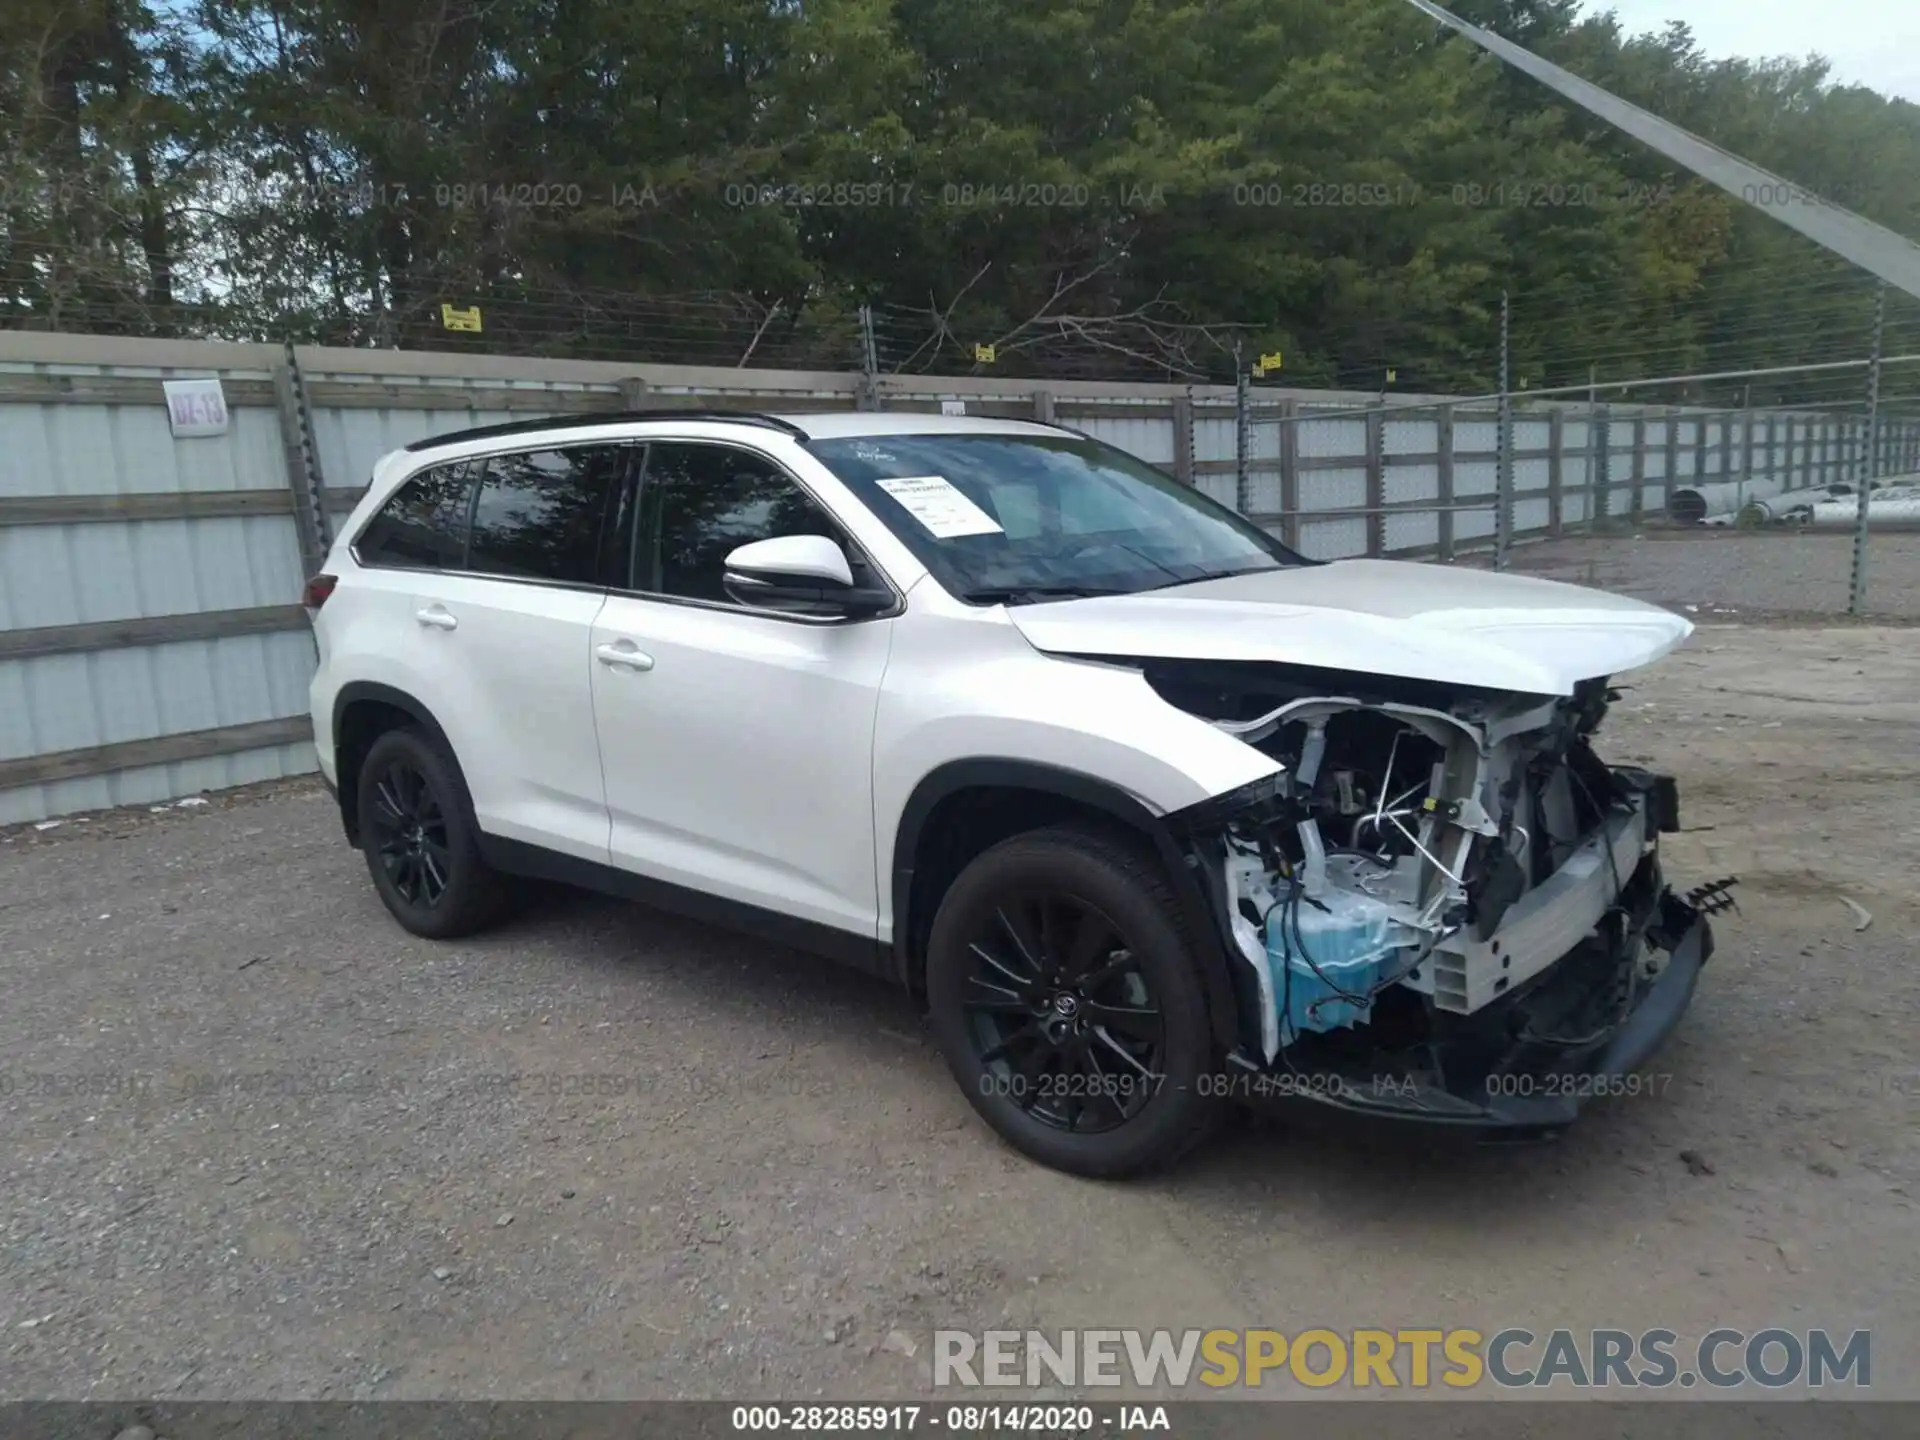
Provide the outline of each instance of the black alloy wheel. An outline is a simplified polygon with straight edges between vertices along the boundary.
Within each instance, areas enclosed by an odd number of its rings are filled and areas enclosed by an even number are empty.
[[[410,932],[431,938],[451,938],[479,931],[499,915],[508,897],[508,888],[484,860],[464,778],[442,741],[421,730],[406,728],[387,731],[376,738],[361,761],[356,788],[360,843],[376,889],[394,918]]]
[[[408,756],[392,760],[373,781],[374,806],[364,820],[371,832],[373,844],[397,894],[409,904],[431,909],[445,896],[452,872],[446,814],[428,779]]]
[[[1017,835],[984,851],[963,869],[942,898],[925,945],[925,987],[930,1025],[952,1074],[976,1112],[1014,1147],[1050,1166],[1086,1177],[1117,1177],[1166,1166],[1208,1135],[1219,1112],[1205,1074],[1215,1054],[1205,988],[1187,934],[1185,916],[1163,865],[1143,839],[1118,830],[1067,825]]]
[[[1010,896],[982,917],[967,945],[970,960],[963,1002],[981,1061],[997,1084],[1035,1120],[1071,1133],[1101,1134],[1137,1116],[1164,1079],[1164,1014],[1138,955],[1128,947],[1117,923],[1096,905],[1073,893],[1040,891]]]

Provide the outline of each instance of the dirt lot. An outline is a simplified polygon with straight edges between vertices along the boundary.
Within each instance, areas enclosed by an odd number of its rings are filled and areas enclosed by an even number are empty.
[[[1851,533],[1679,528],[1650,524],[1639,532],[1601,538],[1581,537],[1515,546],[1512,556],[1514,570],[1630,594],[1710,619],[1760,618],[1817,620],[1847,615],[1852,565]],[[1874,533],[1869,544],[1867,618],[1898,623],[1920,622],[1920,532]],[[1472,564],[1488,564],[1485,553],[1474,556]]]
[[[1920,1396],[1919,985],[1913,859],[1920,832],[1920,651],[1909,629],[1705,625],[1688,650],[1635,682],[1608,723],[1612,754],[1675,768],[1689,830],[1669,843],[1677,876],[1745,878],[1693,1011],[1657,1065],[1658,1093],[1604,1103],[1557,1145],[1519,1150],[1430,1144],[1393,1129],[1308,1121],[1239,1126],[1168,1177],[1123,1186],[1075,1182],[1009,1153],[971,1116],[902,997],[828,965],[610,900],[550,896],[505,931],[459,945],[415,941],[389,923],[318,786],[291,784],[180,809],[8,832],[0,846],[0,1148],[0,1395],[23,1397],[891,1397],[920,1392],[935,1326],[1528,1326],[1872,1328],[1875,1395]]]

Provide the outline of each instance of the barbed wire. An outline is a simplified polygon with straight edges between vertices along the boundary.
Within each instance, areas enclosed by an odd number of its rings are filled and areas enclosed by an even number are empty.
[[[825,290],[784,299],[717,290],[662,294],[504,280],[424,284],[407,297],[339,297],[320,278],[286,277],[270,289],[257,280],[220,287],[202,277],[179,298],[156,299],[152,283],[134,270],[79,265],[0,266],[0,328],[26,329],[580,358],[646,364],[848,372],[871,364],[879,373],[1229,383],[1259,357],[1260,341],[1282,327],[1259,319],[1208,320],[1160,297],[1127,308],[1065,286],[1021,320],[995,307],[872,305]],[[1665,306],[1603,293],[1574,300],[1538,291],[1514,293],[1516,388],[1577,384],[1590,375],[1605,381],[1863,360],[1870,350],[1878,285],[1855,270],[1812,276],[1800,262],[1780,260],[1731,274]],[[1491,390],[1499,355],[1484,341],[1457,345],[1441,385],[1432,358],[1408,360],[1405,322],[1373,316],[1341,335],[1339,358],[1287,356],[1269,382],[1375,391]],[[1711,393],[1666,383],[1673,402],[1844,404],[1865,389],[1857,377],[1782,376]],[[1920,304],[1899,294],[1888,296],[1883,342],[1886,354],[1920,351]],[[1920,394],[1920,372],[1888,376],[1882,393],[1889,404]],[[1555,334],[1591,336],[1581,344],[1538,343]]]

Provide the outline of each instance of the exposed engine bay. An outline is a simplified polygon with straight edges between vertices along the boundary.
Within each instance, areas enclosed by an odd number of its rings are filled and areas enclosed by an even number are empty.
[[[1542,1061],[1559,1065],[1606,1048],[1658,976],[1694,912],[1667,892],[1659,871],[1657,834],[1678,828],[1676,791],[1670,778],[1602,762],[1591,742],[1616,694],[1605,677],[1580,683],[1571,696],[1542,697],[1244,662],[1145,661],[1141,672],[1163,699],[1260,749],[1284,768],[1267,791],[1207,814],[1223,910],[1258,993],[1261,1062],[1331,1068],[1353,1080],[1409,1075],[1442,1094],[1484,1090],[1505,1069]]]

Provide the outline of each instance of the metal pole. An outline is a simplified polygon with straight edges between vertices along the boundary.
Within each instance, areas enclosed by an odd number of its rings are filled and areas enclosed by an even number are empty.
[[[1678,484],[1680,413],[1679,407],[1666,407],[1664,424],[1666,438],[1663,465],[1663,476],[1659,489],[1659,509],[1665,513],[1673,490]]]
[[[1597,365],[1590,364],[1586,437],[1585,471],[1586,489],[1586,520],[1589,533],[1597,532],[1600,515],[1600,496],[1596,481],[1596,447],[1598,443],[1598,410]]]
[[[1644,492],[1647,475],[1646,420],[1637,414],[1632,421],[1632,456],[1630,504],[1630,523],[1637,527],[1642,520],[1644,505]]]
[[[1235,351],[1236,375],[1236,508],[1243,516],[1252,512],[1249,467],[1252,447],[1249,376],[1239,342],[1236,338]]]
[[[1173,460],[1175,477],[1182,483],[1190,487],[1195,484],[1194,469],[1194,433],[1192,388],[1190,384],[1173,402]],[[1051,423],[1052,417],[1051,397],[1049,394],[1047,422]]]
[[[1495,569],[1502,571],[1508,568],[1513,522],[1513,418],[1510,392],[1510,297],[1503,289],[1500,328],[1499,371],[1499,399]]]
[[[297,540],[305,573],[309,578],[318,572],[332,544],[333,533],[312,421],[312,414],[292,339],[284,341],[282,362],[274,368],[274,385],[287,479],[292,498]]]
[[[1564,489],[1565,411],[1556,406],[1549,417],[1548,500],[1548,534],[1556,539],[1564,533]]]
[[[1877,467],[1875,463],[1888,287],[1882,281],[1877,294],[1869,378],[1862,472],[1856,486],[1856,517],[1849,613],[1857,617],[1864,613],[1868,578],[1870,481]]]
[[[1283,543],[1298,551],[1301,537],[1298,427],[1291,423],[1282,423],[1277,434],[1279,452],[1282,523]],[[1298,402],[1290,399],[1282,403],[1282,420],[1289,420],[1297,413]]]
[[[1603,406],[1596,405],[1597,417],[1594,423],[1597,447],[1595,485],[1592,507],[1596,534],[1612,520],[1612,451],[1611,434],[1612,404]]]
[[[1378,412],[1365,417],[1365,503],[1369,513],[1366,518],[1366,554],[1371,557],[1383,557],[1386,551],[1384,420]]]
[[[861,334],[861,371],[858,381],[857,408],[870,411],[881,409],[877,379],[878,365],[871,307],[864,304],[859,307],[858,315]]]
[[[1736,512],[1745,505],[1751,485],[1753,452],[1752,437],[1751,384],[1743,388],[1741,427],[1741,444],[1742,450],[1740,479],[1736,492]]]

